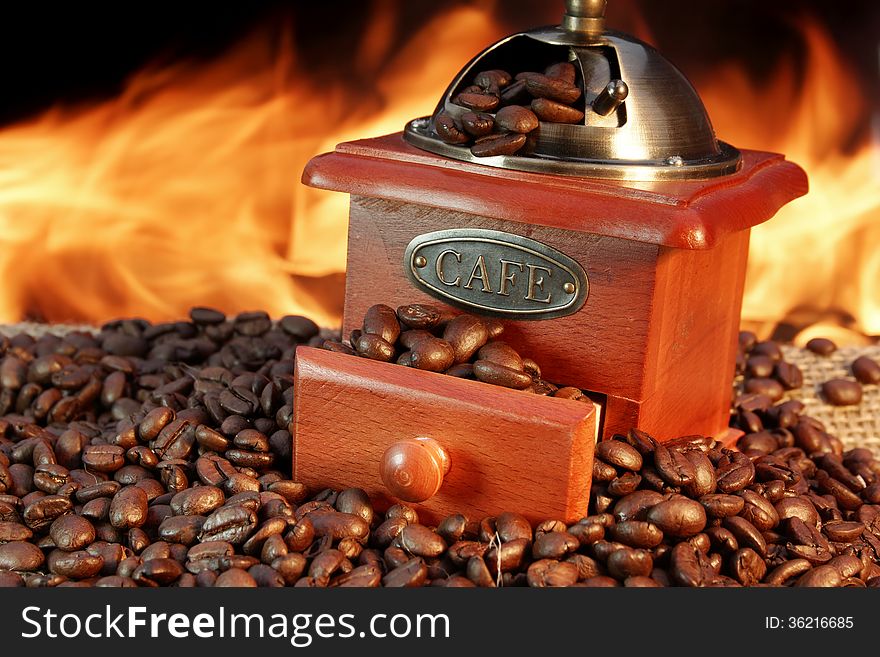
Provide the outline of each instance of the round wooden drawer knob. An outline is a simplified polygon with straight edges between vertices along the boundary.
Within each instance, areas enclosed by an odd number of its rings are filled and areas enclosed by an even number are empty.
[[[414,438],[399,441],[393,444],[384,452],[380,467],[380,474],[383,482],[392,496],[407,502],[423,502],[435,495],[442,485],[444,477],[449,471],[451,466],[449,455],[437,441],[430,438]]]

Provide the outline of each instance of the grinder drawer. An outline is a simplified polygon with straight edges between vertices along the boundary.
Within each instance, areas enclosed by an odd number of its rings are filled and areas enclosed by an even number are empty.
[[[311,487],[364,488],[380,511],[401,500],[414,506],[425,519],[436,522],[449,513],[461,512],[473,520],[507,510],[520,512],[534,522],[553,517],[571,522],[587,514],[594,447],[598,432],[600,408],[593,404],[514,391],[482,383],[308,347],[299,347],[296,354],[294,412],[291,429],[293,436],[293,478]]]

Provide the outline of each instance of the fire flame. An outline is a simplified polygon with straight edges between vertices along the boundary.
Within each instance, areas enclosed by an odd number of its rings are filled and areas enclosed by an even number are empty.
[[[218,62],[199,68],[183,65],[137,73],[119,98],[84,109],[55,109],[33,121],[0,130],[0,324],[33,318],[56,322],[98,322],[121,316],[139,316],[154,320],[179,319],[191,305],[211,305],[231,313],[260,307],[275,316],[301,312],[328,326],[339,323],[346,252],[347,197],[301,186],[298,177],[309,159],[342,141],[398,131],[410,117],[431,113],[442,85],[481,47],[503,36],[486,12],[463,7],[424,25],[400,51],[389,54],[391,25],[374,20],[357,53],[349,54],[356,67],[368,67],[391,56],[376,87],[367,93],[313,79],[297,65],[295,44],[288,38],[273,47],[264,36],[250,39]],[[436,46],[427,52],[419,44],[429,40]]]
[[[352,76],[369,69],[382,69],[377,84],[368,91],[349,83],[320,81],[301,69],[292,40],[251,39],[213,65],[180,65],[137,73],[120,97],[88,108],[57,108],[32,121],[0,129],[0,323],[36,317],[48,321],[98,322],[121,316],[140,316],[155,320],[178,318],[192,305],[212,305],[230,313],[260,307],[275,315],[304,312],[327,326],[339,323],[346,250],[347,197],[303,187],[297,180],[307,160],[339,142],[398,131],[408,119],[430,113],[448,81],[472,55],[507,32],[492,17],[492,3],[452,9],[423,25],[401,48],[393,44],[394,13],[382,1],[351,58]],[[759,87],[735,64],[717,70],[710,81],[696,81],[720,137],[738,146],[782,152],[808,170],[811,194],[783,209],[775,219],[754,230],[743,315],[766,335],[777,322],[822,315],[850,325],[843,341],[880,333],[880,212],[877,152],[869,143],[854,151],[846,150],[850,128],[864,100],[852,96],[859,86],[820,26],[805,23],[803,31],[808,48],[805,83],[798,85],[794,65],[781,67],[768,85]],[[800,333],[801,342],[817,327]]]
[[[794,61],[780,67],[766,84],[759,87],[733,64],[715,71],[706,85],[697,84],[719,136],[741,147],[780,152],[806,169],[810,179],[810,193],[783,208],[774,219],[753,229],[742,316],[766,338],[779,320],[799,325],[798,317],[823,318],[800,332],[794,342],[801,344],[821,334],[848,343],[862,343],[865,335],[880,335],[880,169],[880,148],[866,141],[853,149],[849,145],[866,101],[854,73],[848,68],[828,35],[818,24],[807,21],[801,25],[808,58],[801,65],[803,82],[799,84]]]

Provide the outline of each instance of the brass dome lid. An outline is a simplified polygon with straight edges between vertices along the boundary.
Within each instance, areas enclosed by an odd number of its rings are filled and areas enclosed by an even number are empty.
[[[718,141],[702,101],[686,77],[652,47],[628,35],[604,29],[605,0],[568,0],[562,24],[511,35],[486,49],[465,66],[445,92],[433,116],[409,121],[404,132],[405,140],[421,149],[452,158],[497,167],[551,174],[629,180],[665,180],[702,179],[734,173],[742,166],[739,151],[726,143]],[[453,121],[460,130],[462,116],[473,109],[455,102],[463,91],[467,93],[479,72],[501,70],[526,76],[569,61],[574,67],[578,99],[569,105],[584,117],[570,124],[541,120],[536,130],[530,132],[525,146],[512,155],[475,156],[469,145],[444,142],[436,130],[438,115]]]

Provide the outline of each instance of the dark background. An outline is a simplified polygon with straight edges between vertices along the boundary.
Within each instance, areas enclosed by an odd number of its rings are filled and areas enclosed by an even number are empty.
[[[118,92],[127,77],[147,64],[214,58],[242,37],[256,30],[269,39],[278,38],[284,28],[292,32],[300,61],[316,74],[334,77],[349,75],[345,57],[375,13],[393,11],[396,16],[394,39],[402,44],[413,27],[454,6],[472,4],[491,7],[510,32],[560,20],[562,0],[485,0],[429,2],[422,0],[339,0],[335,2],[271,1],[225,3],[156,1],[112,4],[98,3],[4,3],[0,17],[0,125],[28,117],[58,103],[70,104],[108,97]],[[711,75],[713,66],[734,59],[745,64],[755,80],[769,74],[783,54],[796,55],[803,46],[797,23],[809,16],[824,23],[850,64],[861,73],[864,89],[875,107],[880,103],[878,44],[880,37],[880,2],[869,0],[838,2],[820,0],[610,0],[609,24],[624,31],[637,31],[640,25],[647,26],[657,47],[695,79]],[[374,70],[363,71],[351,84],[369,86],[381,73],[383,61],[377,61]],[[827,93],[847,93],[840,89],[829,89]]]

